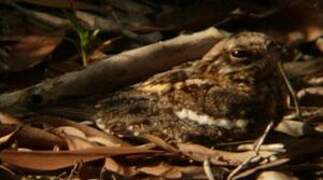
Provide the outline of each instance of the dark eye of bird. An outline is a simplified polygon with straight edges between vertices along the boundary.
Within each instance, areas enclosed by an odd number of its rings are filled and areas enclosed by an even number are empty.
[[[236,49],[232,51],[231,52],[231,56],[237,58],[241,59],[248,58],[253,56],[253,53],[249,51],[240,49]]]

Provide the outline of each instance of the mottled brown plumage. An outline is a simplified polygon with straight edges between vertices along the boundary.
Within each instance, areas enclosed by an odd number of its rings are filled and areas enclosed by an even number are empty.
[[[225,39],[216,44],[202,59],[183,64],[165,72],[156,75],[142,82],[110,94],[103,100],[97,103],[92,117],[98,126],[106,131],[117,135],[128,136],[134,136],[147,133],[157,135],[172,142],[189,141],[200,143],[214,143],[258,136],[270,120],[277,122],[281,119],[283,106],[282,82],[277,68],[277,63],[282,57],[282,50],[268,37],[262,33],[244,32]]]
[[[259,135],[270,120],[280,121],[283,102],[280,77],[277,68],[277,63],[282,54],[278,46],[268,37],[260,33],[244,32],[223,40],[216,45],[200,60],[184,64],[163,73],[158,74],[143,82],[113,93],[96,105],[97,110],[95,121],[99,127],[109,132],[120,135],[129,136],[146,133],[154,134],[172,141],[186,141],[203,142],[212,141],[216,142],[232,140]]]

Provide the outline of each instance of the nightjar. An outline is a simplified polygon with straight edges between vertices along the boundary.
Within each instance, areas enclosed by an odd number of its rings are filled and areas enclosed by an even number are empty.
[[[107,132],[121,136],[136,136],[142,134],[153,134],[172,142],[190,142],[201,143],[229,141],[259,136],[270,120],[278,123],[282,117],[284,89],[278,69],[277,63],[283,56],[281,47],[270,38],[262,33],[250,32],[242,32],[225,39],[216,44],[202,59],[182,64],[168,71],[157,74],[145,81],[112,93],[95,105],[95,110],[91,117],[96,122],[97,126]]]

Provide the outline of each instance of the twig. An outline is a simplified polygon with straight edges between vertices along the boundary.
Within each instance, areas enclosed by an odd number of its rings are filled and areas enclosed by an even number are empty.
[[[82,162],[77,162],[73,167],[70,172],[68,177],[67,180],[72,180],[74,175],[75,175],[77,170],[82,166]]]
[[[106,171],[104,166],[103,166],[100,171],[99,178],[99,180],[104,180],[105,178],[104,179],[105,173]],[[113,179],[113,178],[112,177],[112,179]]]
[[[274,167],[276,167],[280,165],[285,164],[291,160],[288,158],[281,158],[283,159],[279,159],[272,162],[270,162],[266,164],[262,164],[253,168],[240,173],[240,174],[234,177],[234,179],[245,178],[250,175],[256,172],[257,171],[267,169]]]
[[[246,169],[251,163],[257,162],[259,161],[261,157],[259,155],[255,155],[244,162],[242,163],[238,166],[228,175],[227,180],[233,180],[234,178],[238,173],[239,172],[242,170]]]
[[[297,114],[300,119],[302,119],[302,114],[300,109],[299,106],[298,100],[295,92],[291,84],[288,79],[285,71],[281,62],[279,60],[278,64],[278,68],[281,75],[282,76],[286,86],[291,96],[291,97],[293,100],[296,111]]]
[[[203,161],[203,168],[206,175],[208,179],[209,180],[215,180],[211,169],[210,166],[210,161],[207,159]]]
[[[260,148],[263,143],[265,140],[270,131],[273,127],[274,126],[274,122],[272,119],[267,126],[264,132],[259,139],[256,144],[255,149],[256,155],[259,155]]]
[[[251,164],[257,162],[262,158],[259,154],[260,150],[260,148],[270,131],[273,128],[274,122],[271,120],[267,126],[264,132],[260,137],[256,144],[255,149],[255,156],[251,157],[247,160],[241,164],[230,173],[227,179],[230,180],[234,179],[234,175],[235,177],[240,171],[245,169]]]

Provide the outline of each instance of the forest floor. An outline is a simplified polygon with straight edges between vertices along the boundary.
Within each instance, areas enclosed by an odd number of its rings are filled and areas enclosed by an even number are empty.
[[[319,0],[244,1],[200,0],[178,0],[174,1],[148,0],[20,0],[5,0],[0,2],[0,179],[187,179],[322,179],[323,175],[323,23],[323,3]],[[291,58],[281,60],[287,73],[288,85],[292,86],[291,95],[284,100],[288,103],[282,122],[270,132],[258,152],[254,151],[255,139],[228,143],[222,143],[212,147],[188,143],[170,143],[156,136],[149,134],[128,138],[121,137],[104,132],[85,117],[81,120],[42,113],[36,113],[32,107],[36,103],[38,108],[53,103],[66,103],[62,99],[77,100],[88,97],[98,100],[108,93],[133,84],[181,63],[202,57],[212,46],[225,37],[243,31],[252,31],[265,33],[288,48]],[[128,72],[120,77],[120,71]]]

